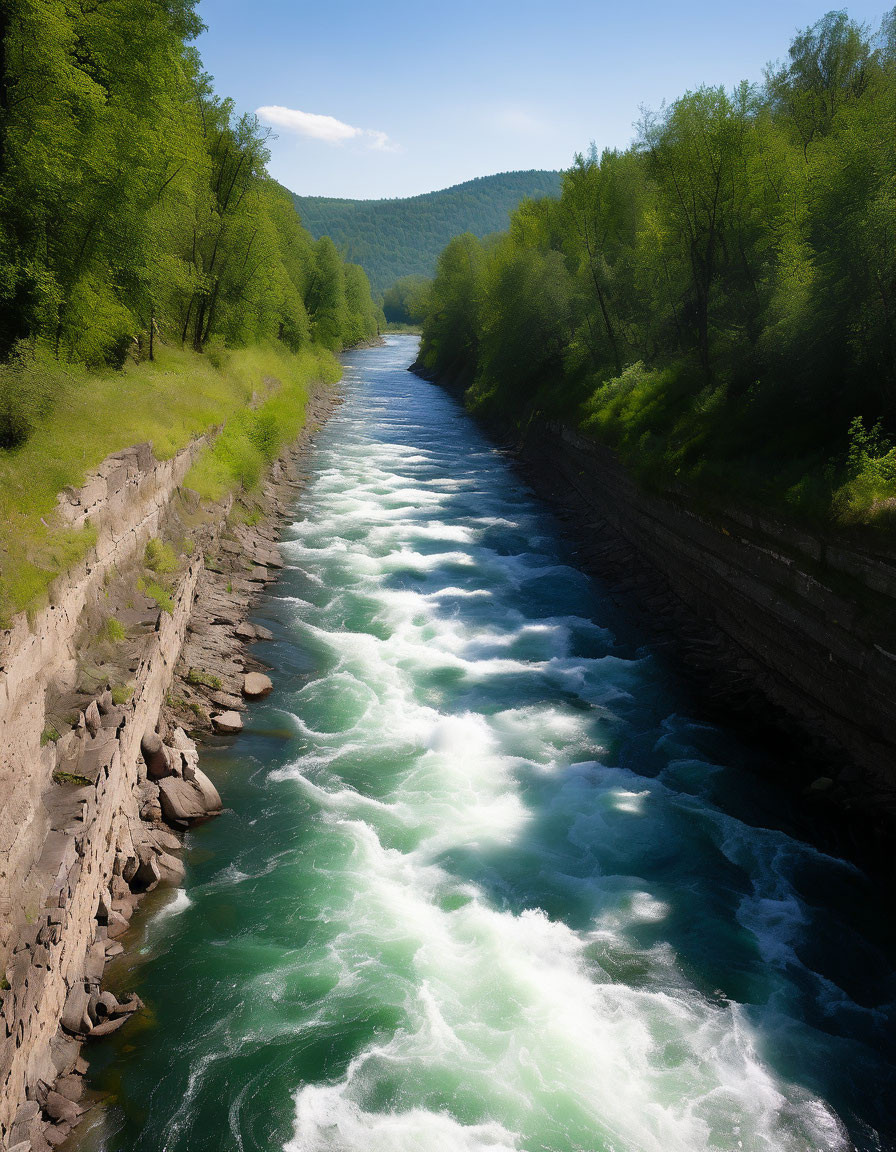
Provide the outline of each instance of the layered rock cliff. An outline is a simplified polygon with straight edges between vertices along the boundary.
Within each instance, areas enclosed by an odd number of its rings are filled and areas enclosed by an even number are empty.
[[[709,623],[720,639],[715,647],[708,633],[698,662],[732,687],[749,685],[799,723],[807,741],[825,748],[832,791],[847,805],[864,807],[893,822],[896,813],[896,551],[868,533],[811,530],[765,510],[727,502],[698,502],[685,491],[650,492],[633,480],[611,450],[558,423],[546,423],[529,432],[521,454],[537,466],[541,474],[564,485],[590,513],[596,527],[618,537],[634,550],[637,571],[658,573],[672,594],[700,621]]]
[[[199,439],[171,460],[158,462],[147,444],[108,457],[79,490],[61,494],[56,516],[70,528],[91,523],[97,542],[83,561],[53,585],[49,605],[29,619],[23,613],[0,637],[0,957],[0,1133],[1,1152],[43,1152],[61,1141],[80,1115],[81,1041],[113,1031],[141,1006],[135,997],[120,1002],[101,986],[105,962],[122,949],[118,942],[141,895],[161,882],[179,884],[185,872],[177,855],[183,830],[222,811],[221,797],[199,766],[194,735],[238,732],[246,701],[270,688],[244,644],[261,636],[244,620],[255,598],[282,566],[277,549],[277,515],[290,506],[298,486],[298,463],[316,420],[325,417],[334,398],[320,395],[309,404],[309,426],[301,441],[272,468],[250,528],[231,500],[205,507],[182,483],[203,442]],[[146,587],[146,558],[164,551],[181,559],[159,587]]]

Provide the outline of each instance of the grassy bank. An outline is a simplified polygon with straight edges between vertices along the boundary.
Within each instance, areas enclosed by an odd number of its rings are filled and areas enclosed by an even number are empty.
[[[77,532],[60,527],[53,516],[58,492],[76,485],[109,454],[136,443],[151,441],[158,458],[170,458],[194,437],[222,424],[226,426],[213,447],[201,453],[187,481],[205,496],[217,498],[233,487],[256,485],[263,467],[301,429],[310,382],[321,379],[335,381],[341,373],[333,355],[315,348],[294,354],[281,347],[259,345],[250,348],[197,354],[172,348],[160,348],[157,360],[128,366],[123,372],[92,373],[39,359],[27,365],[0,368],[0,387],[7,391],[26,390],[51,397],[23,446],[0,451],[0,619],[5,625],[16,612],[40,605],[52,580],[83,556],[96,537],[91,527]]]

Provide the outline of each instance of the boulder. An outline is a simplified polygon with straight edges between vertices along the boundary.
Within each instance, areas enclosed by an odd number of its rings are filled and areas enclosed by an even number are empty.
[[[124,934],[129,927],[129,923],[122,914],[112,909],[106,931],[109,938],[116,939]]]
[[[180,859],[168,853],[162,852],[157,858],[156,862],[161,880],[178,887],[182,885],[185,874],[184,866]]]
[[[60,1077],[57,1081],[55,1087],[56,1092],[73,1102],[77,1102],[83,1094],[84,1088],[84,1084],[83,1080],[80,1076],[70,1074]]]
[[[91,737],[95,737],[101,726],[101,721],[99,709],[96,700],[93,700],[84,713],[84,722],[87,730]]]
[[[71,1125],[75,1124],[81,1114],[81,1108],[74,1102],[55,1091],[49,1091],[43,1111],[56,1123],[65,1123]]]
[[[273,689],[273,684],[270,678],[262,673],[254,672],[250,672],[244,677],[242,689],[243,695],[251,699],[261,698],[269,694]]]
[[[95,993],[91,996],[88,1005],[88,1014],[93,1024],[99,1024],[112,1015],[118,1007],[118,1001],[112,993],[107,991]]]
[[[113,711],[114,703],[111,690],[107,688],[97,699],[98,709],[101,715],[105,715]]]
[[[246,641],[250,641],[256,639],[256,629],[250,622],[241,622],[234,630],[234,635]]]
[[[223,692],[214,692],[211,697],[211,702],[219,708],[226,711],[230,710],[235,711],[239,711],[244,710],[246,706],[243,700],[236,696]]]
[[[243,723],[242,719],[238,713],[234,711],[227,711],[212,716],[212,722],[216,730],[223,733],[237,733],[241,731],[243,727]]]
[[[175,777],[170,777],[160,782],[160,799],[163,815],[166,821],[178,825],[187,825],[194,822],[205,820],[209,814],[205,804],[201,790],[192,782]]]
[[[151,730],[146,732],[141,741],[141,751],[150,779],[160,779],[172,774],[169,754],[159,735]]]
[[[69,1033],[75,1035],[89,1031],[90,1023],[88,1012],[89,997],[82,983],[79,982],[72,986],[68,993],[61,1018],[61,1025]]]
[[[174,833],[162,827],[157,827],[148,832],[148,838],[153,846],[164,851],[173,852],[179,851],[183,847],[182,839]]]
[[[206,774],[197,768],[192,782],[194,787],[198,789],[202,796],[202,801],[208,815],[217,815],[222,811],[223,807],[221,798],[216,788]]]

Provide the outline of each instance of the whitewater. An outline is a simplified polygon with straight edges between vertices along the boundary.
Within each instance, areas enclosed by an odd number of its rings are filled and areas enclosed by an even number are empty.
[[[147,925],[143,953],[127,973],[153,1012],[138,1038],[121,1033],[97,1058],[93,1082],[115,1094],[82,1138],[81,1148],[319,1152],[838,1152],[892,1149],[894,1081],[892,933],[876,912],[874,887],[855,867],[795,838],[783,800],[755,761],[775,756],[692,714],[676,677],[632,632],[603,588],[580,572],[551,515],[450,396],[406,371],[417,347],[413,337],[389,337],[387,346],[346,356],[345,402],[319,436],[309,483],[283,536],[285,572],[257,616],[277,637],[257,653],[273,665],[274,694],[249,712],[246,734],[208,763],[232,811],[191,838],[186,889]]]

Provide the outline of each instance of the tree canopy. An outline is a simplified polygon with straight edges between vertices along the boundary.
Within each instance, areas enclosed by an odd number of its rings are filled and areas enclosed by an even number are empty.
[[[120,366],[128,354],[151,355],[155,340],[178,341],[200,352],[214,340],[235,346],[270,339],[297,350],[314,338],[333,348],[376,334],[377,320],[363,272],[345,265],[335,248],[321,249],[301,226],[284,190],[268,178],[266,136],[254,116],[238,116],[231,101],[216,95],[191,42],[202,28],[193,0],[108,0],[95,4],[72,4],[62,0],[5,0],[0,7],[0,362],[46,347],[59,359],[95,366]],[[9,446],[21,435],[13,419],[3,419],[0,440]]]
[[[896,14],[890,13],[877,34],[833,11],[794,38],[785,62],[769,66],[763,86],[700,87],[643,118],[631,149],[580,155],[563,175],[561,198],[523,202],[503,235],[482,241],[464,235],[445,248],[428,299],[421,358],[426,368],[470,386],[470,402],[507,419],[542,409],[562,414],[615,444],[644,473],[703,480],[715,489],[746,484],[754,493],[774,492],[793,505],[828,509],[839,500],[884,510],[896,503],[896,374]],[[855,469],[858,440],[866,445],[864,481]]]
[[[561,179],[559,172],[531,170],[483,177],[442,190],[414,197],[383,200],[346,200],[290,194],[302,221],[315,238],[329,234],[348,259],[364,266],[375,294],[382,295],[397,279],[412,275],[430,277],[434,272],[438,253],[452,237],[467,231],[479,237],[508,228],[510,212],[524,199],[559,195]]]

